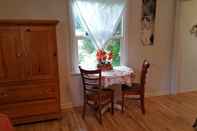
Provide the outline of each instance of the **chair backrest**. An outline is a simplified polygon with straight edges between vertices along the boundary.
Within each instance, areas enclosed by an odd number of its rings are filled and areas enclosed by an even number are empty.
[[[142,65],[141,76],[140,80],[142,88],[144,88],[146,81],[146,76],[148,72],[149,66],[150,68],[150,63],[146,60],[144,60]]]
[[[83,85],[84,91],[84,93],[95,91],[99,91],[97,90],[101,89],[101,71],[100,69],[94,70],[87,70],[83,69],[79,66],[80,71]]]

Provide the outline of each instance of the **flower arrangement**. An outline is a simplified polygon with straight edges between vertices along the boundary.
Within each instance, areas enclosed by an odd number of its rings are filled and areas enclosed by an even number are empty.
[[[112,64],[113,54],[110,50],[110,52],[103,51],[105,50],[98,49],[96,54],[97,62],[98,60],[97,68],[101,69],[102,70],[111,70],[112,68]]]

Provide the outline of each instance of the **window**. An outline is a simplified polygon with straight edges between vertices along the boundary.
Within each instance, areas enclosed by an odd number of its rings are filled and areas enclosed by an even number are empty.
[[[96,54],[97,49],[93,43],[94,42],[84,23],[80,20],[80,17],[78,13],[74,11],[75,12],[74,14],[75,32],[75,39],[77,46],[76,45],[77,49],[78,62],[80,65],[87,66],[91,65],[95,66],[97,65]],[[108,42],[104,48],[105,51],[112,51],[113,55],[113,59],[112,64],[114,66],[119,66],[121,63],[121,49],[123,42],[123,19],[121,19],[113,36]]]

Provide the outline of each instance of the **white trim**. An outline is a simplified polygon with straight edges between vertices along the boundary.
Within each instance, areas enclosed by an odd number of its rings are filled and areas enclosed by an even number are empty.
[[[180,30],[179,32],[180,22],[180,12],[181,0],[176,0],[175,4],[176,4],[175,18],[174,35],[174,42],[172,54],[172,59],[171,63],[172,61],[171,72],[171,83],[170,87],[171,86],[170,90],[171,94],[177,94],[175,93],[179,92],[180,88],[180,80],[181,74],[180,67],[182,58],[181,53],[182,55],[181,50],[182,52],[181,46],[179,41],[180,39],[180,34],[179,36]]]
[[[197,91],[197,89],[195,88],[187,88],[183,89],[185,88],[180,88],[177,93],[183,93],[190,92]]]
[[[61,108],[62,110],[69,109],[73,108],[74,107],[72,103],[70,102],[69,102],[65,104],[61,104]]]
[[[69,17],[70,27],[69,25],[70,29],[69,27],[70,34],[69,32],[70,36],[69,38],[70,40],[70,45],[69,43],[70,47],[70,51],[69,49],[70,53],[69,53],[71,57],[70,60],[71,64],[72,62],[71,68],[71,72],[75,72],[78,67],[77,68],[78,64],[77,65],[78,61],[78,54],[77,50],[74,49],[78,47],[77,46],[75,36],[75,27],[74,23],[73,10],[73,0],[69,0]]]
[[[81,35],[75,35],[76,42],[78,40],[88,39],[92,39],[90,37]],[[115,36],[111,36],[113,37],[109,40],[119,39],[123,39],[125,37],[121,35],[117,35]]]
[[[127,24],[128,20],[127,21],[128,16],[126,15],[130,14],[128,12],[128,4],[127,2],[129,1],[126,1],[126,5],[125,10],[123,15],[123,19],[122,22],[123,20],[122,29],[122,41],[120,53],[120,64],[123,65],[128,65],[128,30],[127,26],[128,28],[128,22]]]
[[[169,90],[162,90],[158,91],[154,91],[146,92],[145,95],[147,97],[160,96],[166,95],[170,95],[170,94]]]
[[[80,75],[80,71],[78,70],[77,70],[74,72],[69,73],[73,76],[79,76]]]

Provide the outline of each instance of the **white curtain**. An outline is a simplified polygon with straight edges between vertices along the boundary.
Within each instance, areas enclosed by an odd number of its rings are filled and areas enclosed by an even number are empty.
[[[92,37],[97,48],[102,49],[108,41],[112,37],[115,30],[116,29],[123,12],[125,6],[126,0],[74,0],[74,5],[75,9],[78,9],[80,16],[81,20],[83,21]]]

